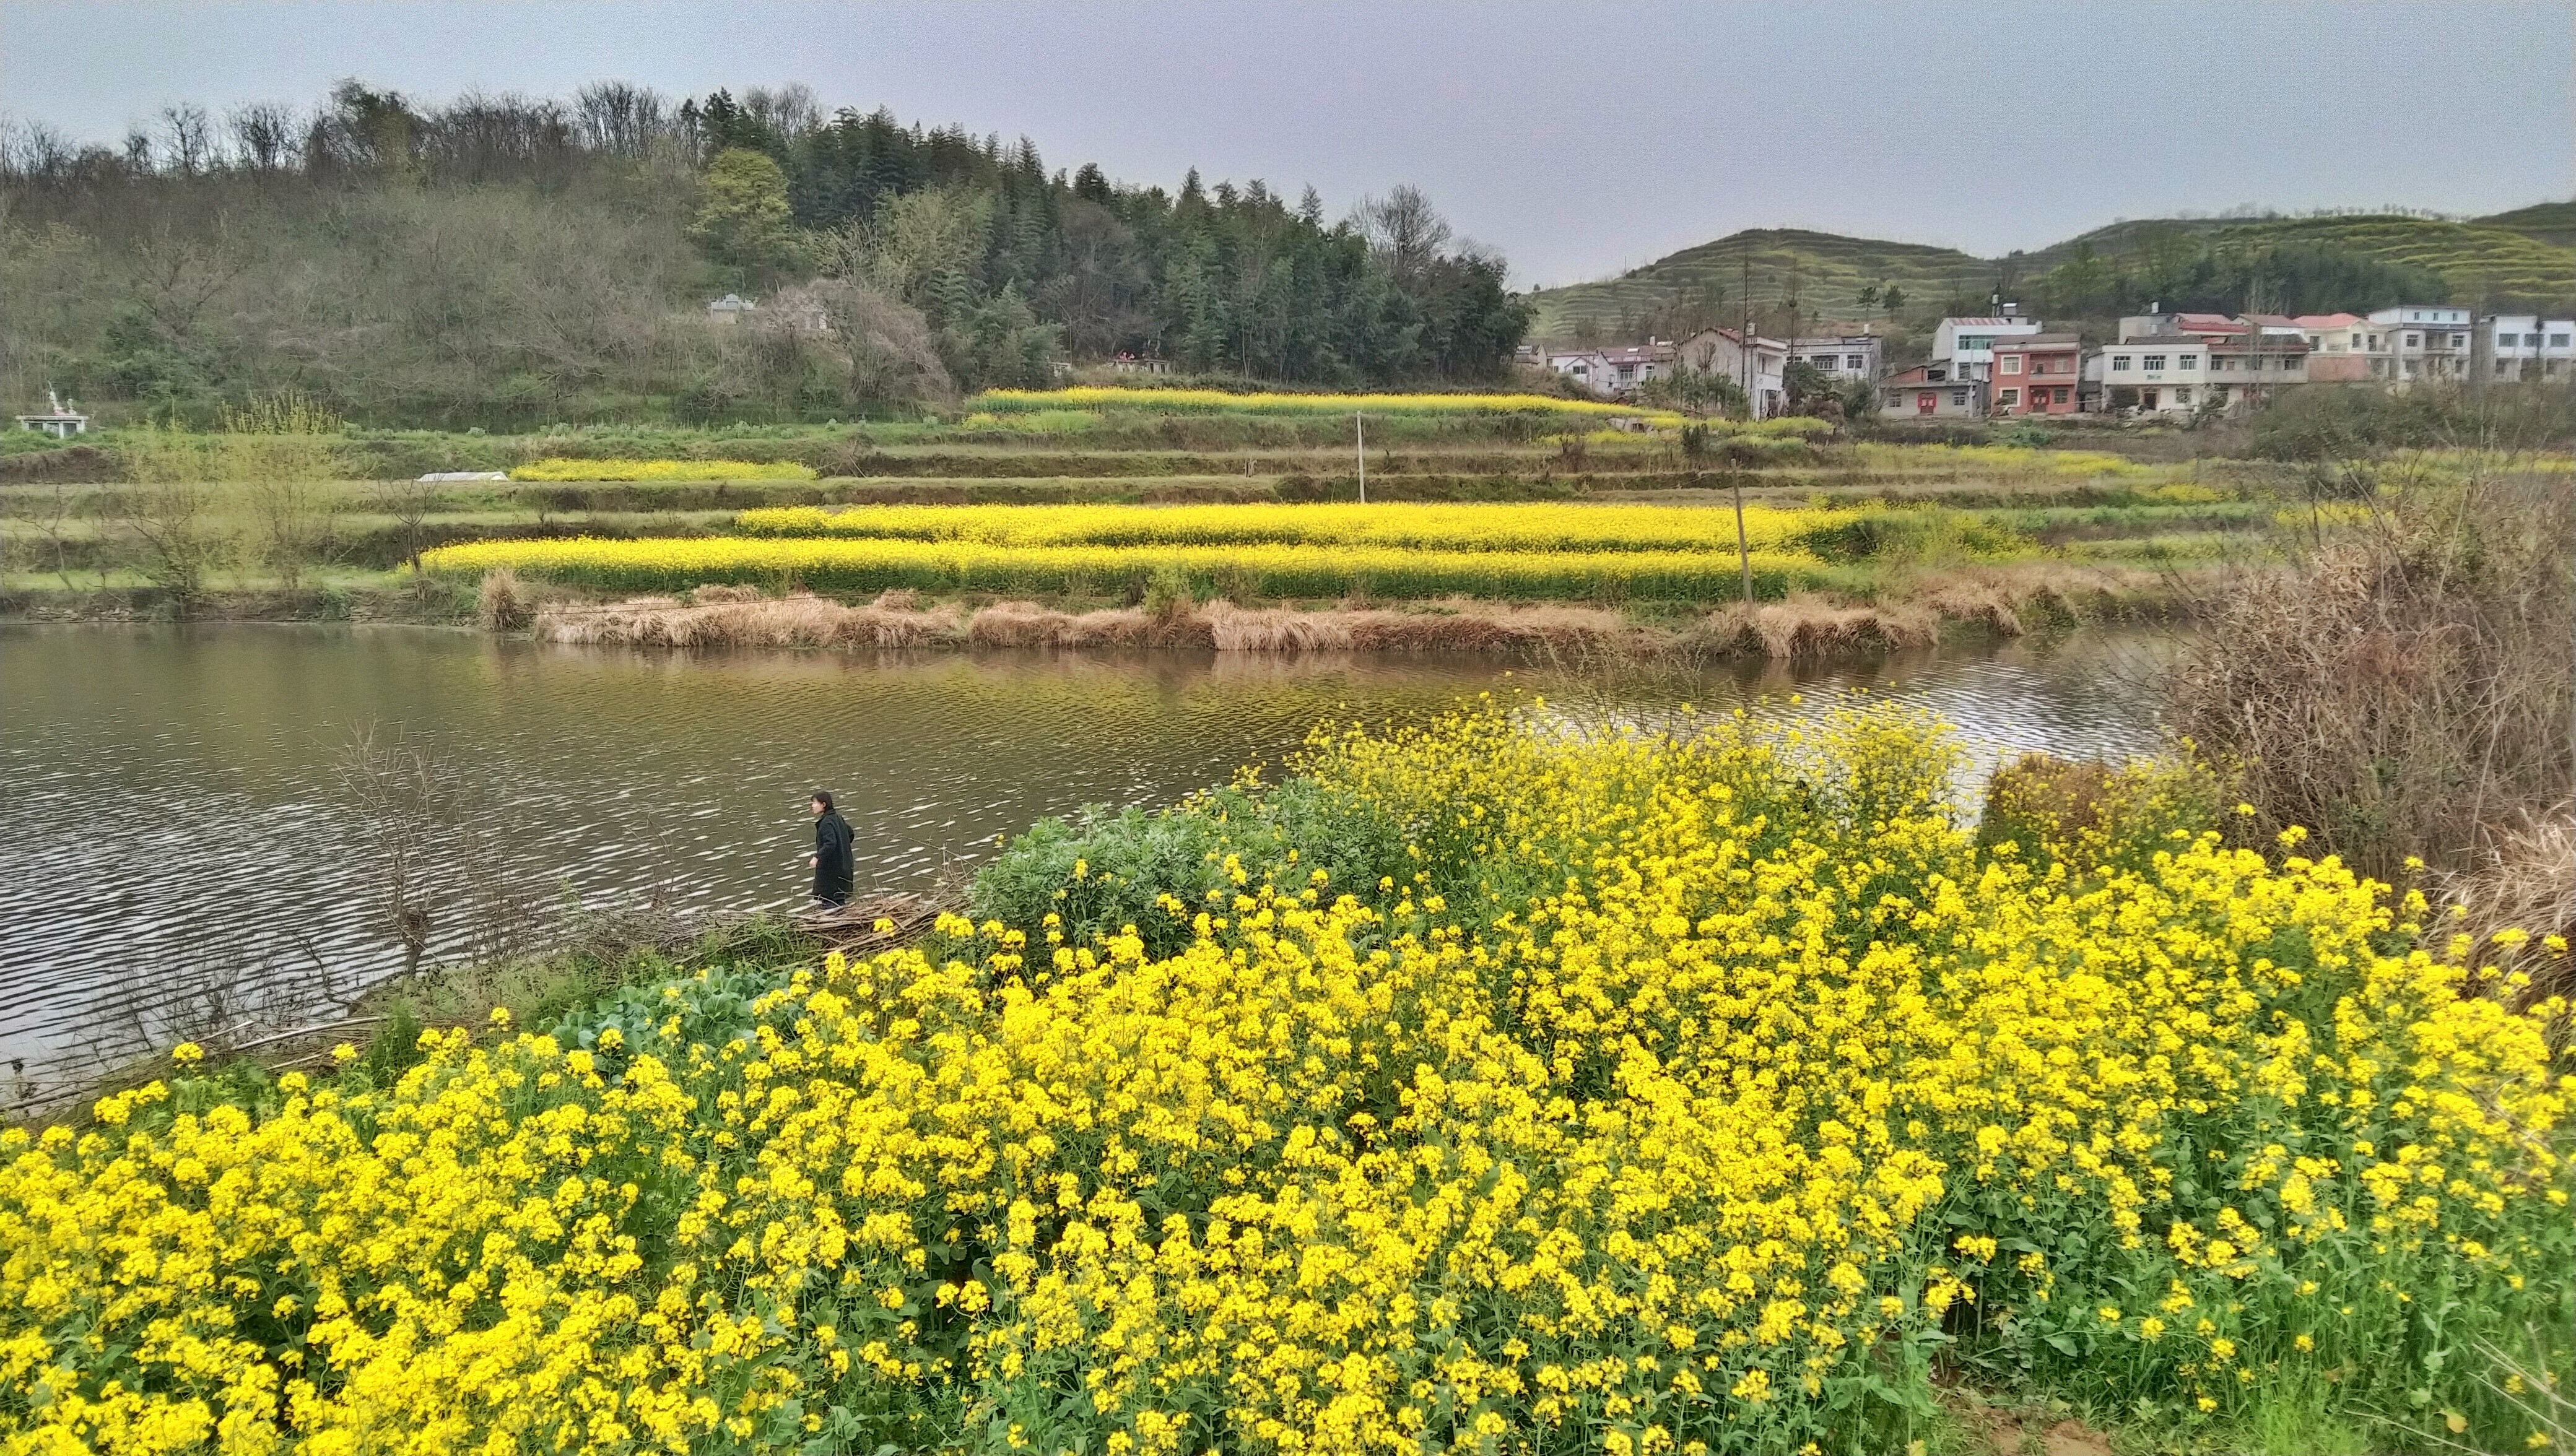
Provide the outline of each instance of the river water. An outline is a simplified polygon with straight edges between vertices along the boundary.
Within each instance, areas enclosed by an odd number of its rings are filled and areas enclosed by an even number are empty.
[[[833,788],[856,833],[860,890],[922,888],[991,852],[997,836],[1087,803],[1158,805],[1292,750],[1319,719],[1416,720],[1481,691],[1544,692],[1574,716],[1667,716],[1680,705],[1804,716],[1863,692],[1930,707],[1957,725],[1980,769],[2023,749],[2118,760],[2156,743],[2143,682],[2153,640],[2102,632],[1795,671],[1769,665],[1598,680],[1475,659],[1064,654],[889,655],[801,652],[686,655],[544,645],[433,628],[233,625],[0,627],[0,1059],[39,1064],[164,1036],[261,1001],[271,1016],[338,998],[402,966],[342,765],[354,731],[400,736],[445,770],[475,829],[467,846],[486,886],[504,883],[532,919],[650,902],[674,911],[728,912],[801,903],[810,788]],[[433,925],[434,953],[459,953],[455,927]]]

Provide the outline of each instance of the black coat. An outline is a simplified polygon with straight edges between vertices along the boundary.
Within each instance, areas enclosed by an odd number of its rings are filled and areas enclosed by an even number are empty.
[[[836,809],[827,811],[815,821],[815,859],[813,891],[816,897],[837,902],[848,899],[854,883],[853,835],[850,827]]]

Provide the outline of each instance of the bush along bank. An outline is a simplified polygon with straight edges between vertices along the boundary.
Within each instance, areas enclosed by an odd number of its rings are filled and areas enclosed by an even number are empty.
[[[2496,1356],[2564,1385],[2568,1351],[2527,1341],[2570,1315],[2569,1086],[2549,1049],[2563,1002],[2516,1010],[2420,940],[2419,908],[2282,839],[2267,859],[2191,821],[2206,793],[2136,791],[2121,831],[1969,837],[1945,798],[1955,759],[1928,724],[1881,709],[1800,736],[1723,720],[1688,738],[1567,735],[1491,710],[1411,733],[1322,735],[1287,783],[1241,782],[1174,811],[1040,827],[987,870],[940,943],[802,970],[754,997],[683,980],[541,1034],[425,1033],[420,1063],[389,1082],[281,1080],[257,1108],[209,1101],[187,1072],[101,1103],[93,1129],[4,1134],[0,1408],[36,1449],[340,1449],[493,1436],[586,1452],[658,1449],[1410,1450],[1883,1451],[1944,1437],[1933,1371],[2050,1391],[2188,1444],[2266,1426],[2359,1446],[2435,1429],[2478,1450],[2517,1448],[2536,1434]]]

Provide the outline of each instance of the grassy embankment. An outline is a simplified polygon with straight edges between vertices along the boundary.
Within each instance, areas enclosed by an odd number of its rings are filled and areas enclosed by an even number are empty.
[[[1770,650],[1858,637],[1915,640],[1958,618],[1993,625],[2154,608],[2172,571],[2259,542],[2287,500],[2273,471],[2241,462],[2146,463],[2096,450],[1851,443],[1795,420],[1685,439],[1676,418],[1526,397],[1374,396],[1366,400],[1370,502],[1518,503],[1485,524],[1451,512],[1439,531],[1393,540],[1211,538],[1167,543],[1105,511],[1094,538],[988,546],[977,564],[920,543],[960,533],[917,511],[869,513],[916,523],[900,531],[817,517],[804,546],[781,538],[775,509],[975,505],[1285,505],[1357,500],[1348,398],[1312,395],[1230,396],[1166,390],[981,396],[952,420],[836,430],[782,428],[683,434],[606,430],[514,437],[406,433],[260,437],[130,434],[0,458],[10,608],[36,616],[168,613],[471,620],[484,567],[511,566],[522,586],[500,615],[538,599],[721,586],[823,592],[851,612],[889,588],[920,598],[823,632],[833,640],[982,641],[1215,640],[1209,611],[1298,612],[1302,639],[1355,640],[1326,610],[1461,619],[1461,603],[1545,603],[1607,614],[1616,630],[1679,631],[1724,606],[1730,620],[1700,637]],[[761,615],[733,602],[653,640],[813,640],[815,609],[803,601]],[[1667,505],[1663,559],[1612,539],[1590,507],[1617,502]],[[1743,605],[1730,502],[1742,488],[1760,603]],[[406,478],[433,470],[510,470],[512,480],[422,484]],[[1832,630],[1802,634],[1780,621],[1790,600]],[[1438,645],[1435,626],[1395,621],[1410,645]],[[570,635],[634,634],[593,619]]]

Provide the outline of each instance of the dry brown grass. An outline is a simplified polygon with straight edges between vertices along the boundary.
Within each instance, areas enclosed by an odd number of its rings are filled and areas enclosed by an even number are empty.
[[[2576,819],[2557,814],[2496,831],[2482,864],[2446,879],[2444,899],[2461,910],[2460,927],[2475,940],[2469,963],[2528,973],[2532,980],[2518,1000],[2576,992],[2576,952],[2549,946],[2549,936],[2576,943]]]
[[[971,610],[955,605],[925,607],[912,590],[887,591],[867,606],[849,606],[806,594],[773,599],[748,586],[701,586],[687,598],[639,597],[608,604],[551,603],[533,613],[534,635],[549,641],[687,648],[768,647],[1192,648],[1228,654],[1364,653],[1704,660],[1747,655],[1787,661],[1930,646],[1948,622],[1972,622],[2005,635],[2019,635],[2034,599],[2057,602],[2040,614],[2054,617],[2075,595],[2098,595],[2117,586],[1949,574],[1921,582],[1913,597],[1878,605],[1857,605],[1817,596],[1717,608],[1683,627],[1639,625],[1612,608],[1565,604],[1516,605],[1457,598],[1401,610],[1351,598],[1330,609],[1248,608],[1223,600],[1198,605],[1178,596],[1146,606],[1071,612],[1028,601],[1003,601]]]
[[[2204,754],[2241,774],[2243,795],[2271,830],[2299,824],[2366,874],[2393,880],[2410,854],[2454,874],[2501,861],[2512,829],[2571,794],[2571,758],[2571,540],[2576,540],[2576,504],[2563,477],[2532,474],[2417,483],[2288,567],[2248,568],[2228,575],[2198,611],[2205,627],[2175,667],[2169,694],[2173,722]]]
[[[537,610],[531,627],[538,640],[580,644],[646,646],[684,649],[743,647],[916,647],[954,639],[961,633],[956,610],[910,611],[875,605],[851,607],[806,594],[769,599],[739,588],[700,588],[688,604],[669,597],[641,597],[610,604],[555,603]]]

